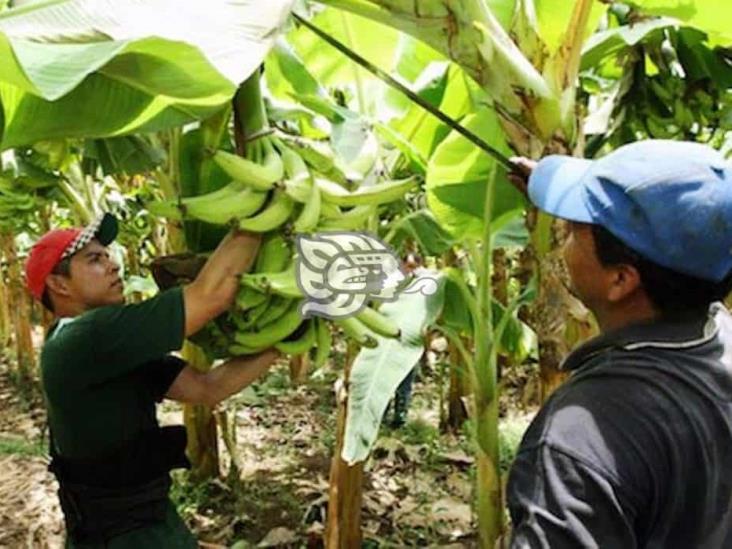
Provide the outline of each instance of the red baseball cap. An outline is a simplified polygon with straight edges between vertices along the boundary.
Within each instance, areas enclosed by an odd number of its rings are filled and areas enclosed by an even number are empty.
[[[54,229],[48,232],[33,246],[25,265],[26,285],[32,295],[40,300],[44,292],[47,278],[59,262],[79,251],[93,239],[97,239],[102,245],[106,246],[116,238],[118,231],[118,221],[112,214],[105,213],[85,228]]]

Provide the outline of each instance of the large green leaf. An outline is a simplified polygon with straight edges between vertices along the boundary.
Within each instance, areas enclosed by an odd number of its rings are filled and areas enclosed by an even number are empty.
[[[424,351],[423,331],[436,320],[443,306],[444,292],[444,278],[436,272],[431,275],[438,283],[437,292],[427,296],[420,294],[401,294],[395,302],[384,304],[379,311],[398,325],[402,333],[399,339],[377,337],[379,345],[372,349],[362,349],[354,361],[350,375],[347,420],[342,458],[350,464],[365,460],[377,436],[382,417],[396,388],[416,364]]]
[[[461,238],[479,238],[482,233],[485,193],[488,179],[494,167],[495,160],[454,130],[438,147],[429,162],[426,185],[429,206],[442,226],[452,234]],[[494,111],[483,108],[463,120],[463,125],[505,154],[510,156],[511,152],[504,139],[502,130]],[[508,211],[521,207],[524,203],[523,198],[508,181],[503,170],[499,170],[495,190],[493,212],[495,218]]]
[[[541,116],[527,118],[526,123],[537,128],[538,135],[549,137],[561,125],[560,99],[541,74],[523,54],[485,0],[466,0],[447,2],[421,3],[418,8],[414,3],[397,0],[318,0],[319,2],[338,7],[365,16],[418,38],[455,62],[468,73],[493,100],[515,116],[522,118],[527,106],[540,108]],[[507,13],[506,6],[501,5],[501,12],[504,18]]]
[[[288,33],[287,39],[308,69],[323,87],[347,89],[346,98],[351,99],[350,106],[357,107],[365,114],[374,114],[387,88],[380,80],[342,55],[309,30],[302,27]],[[400,41],[400,32],[365,18],[340,10],[327,8],[313,18],[312,22],[355,52],[388,71],[393,71],[398,61],[398,53]]]
[[[469,81],[465,73],[455,65],[450,66],[434,64],[429,69],[431,78],[425,78],[423,87],[417,90],[419,95],[431,104],[437,107],[444,113],[454,119],[460,119],[473,110],[469,88]],[[412,147],[420,158],[430,158],[440,142],[448,136],[450,130],[447,126],[416,103],[412,103],[404,115],[390,122],[390,127],[401,135]]]
[[[595,34],[584,44],[581,67],[584,70],[598,66],[601,60],[606,57],[617,53],[629,46],[634,46],[653,34],[662,32],[663,29],[680,25],[678,21],[670,18],[658,18],[613,28]]]
[[[264,4],[255,0],[219,0],[208,2],[179,2],[172,0],[149,0],[145,2],[123,3],[110,0],[47,0],[0,13],[0,99],[4,116],[2,148],[58,137],[105,137],[163,129],[210,116],[230,100],[238,83],[246,78],[261,64],[290,9],[293,0],[271,0]]]
[[[110,175],[117,174],[137,174],[154,169],[165,161],[165,152],[163,148],[158,146],[145,136],[136,135],[102,139],[87,140],[84,146],[84,159],[87,169],[87,173],[93,173],[93,165],[99,166],[104,174]]]
[[[727,0],[632,0],[632,3],[642,9],[645,13],[673,17],[709,34],[712,44],[728,46],[732,43],[732,28],[729,23],[732,18],[732,4]]]
[[[405,239],[410,238],[414,240],[425,255],[437,256],[446,252],[456,244],[456,240],[441,228],[430,211],[425,208],[411,213],[396,220],[390,230],[394,236],[390,241],[390,245],[398,247]]]

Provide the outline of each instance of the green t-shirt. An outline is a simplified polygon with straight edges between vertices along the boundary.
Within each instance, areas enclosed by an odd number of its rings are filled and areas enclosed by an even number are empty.
[[[167,353],[181,348],[184,339],[185,319],[182,290],[178,287],[166,291],[153,298],[137,304],[109,306],[94,309],[67,321],[63,320],[50,332],[41,354],[42,381],[47,400],[49,421],[56,449],[65,458],[90,458],[102,456],[136,437],[143,431],[156,427],[155,402],[160,401],[184,365],[183,361],[165,360]]]
[[[111,306],[95,309],[69,320],[62,319],[50,332],[41,354],[41,373],[54,445],[62,457],[74,459],[94,458],[107,455],[142,433],[158,426],[154,403],[160,401],[186,363],[167,354],[181,348],[184,339],[185,319],[182,289],[178,287],[166,291],[153,298],[138,304]],[[79,544],[68,538],[65,547],[73,549],[157,549],[161,547],[193,549],[198,545],[169,501],[166,516],[162,522],[133,530],[99,544]]]

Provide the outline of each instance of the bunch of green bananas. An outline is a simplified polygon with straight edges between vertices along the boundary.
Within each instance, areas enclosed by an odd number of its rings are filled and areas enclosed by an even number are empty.
[[[419,182],[416,178],[384,182],[351,190],[342,184],[322,177],[316,172],[312,172],[302,155],[276,136],[267,136],[254,141],[246,158],[221,150],[215,152],[213,159],[232,180],[229,184],[213,192],[200,196],[149,203],[148,208],[152,214],[176,220],[193,219],[215,224],[236,224],[243,230],[264,233],[286,227],[297,233],[307,233],[322,230],[353,230],[363,227],[366,220],[375,213],[379,205],[400,199]]]
[[[32,193],[24,192],[20,192],[16,181],[10,177],[0,174],[0,219],[14,220],[19,215],[25,214],[32,212],[38,208],[37,200]]]
[[[304,319],[300,311],[303,295],[295,279],[295,260],[291,242],[282,232],[271,232],[265,236],[252,271],[242,276],[242,284],[234,306],[230,311],[208,326],[204,336],[198,341],[217,357],[255,354],[273,346],[284,354],[298,355],[308,353],[314,354],[313,363],[317,368],[327,360],[332,344],[330,322],[318,317]],[[353,317],[334,321],[348,337],[355,339],[361,346],[373,347],[377,345],[376,334],[387,337],[399,337],[400,331],[394,323],[370,307],[366,307]]]
[[[247,159],[222,150],[215,152],[213,159],[232,180],[228,185],[209,194],[172,201],[160,201],[147,205],[150,213],[176,220],[194,219],[216,224],[234,224],[246,231],[266,233],[253,269],[242,277],[241,289],[233,309],[211,324],[201,339],[214,356],[253,354],[274,346],[283,353],[297,355],[313,351],[315,366],[324,363],[331,346],[330,324],[321,318],[303,318],[300,311],[303,295],[296,282],[292,235],[325,231],[362,229],[382,204],[400,199],[419,182],[414,178],[380,183],[351,190],[326,155],[300,140],[287,143],[278,137],[271,135],[256,139],[249,148]],[[388,337],[399,337],[399,328],[375,310],[367,307],[354,317],[335,321],[347,336],[353,338],[363,346],[377,345],[376,334]]]

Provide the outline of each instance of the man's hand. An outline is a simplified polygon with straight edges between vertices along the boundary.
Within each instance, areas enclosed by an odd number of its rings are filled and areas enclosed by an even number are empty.
[[[528,181],[530,176],[537,164],[537,162],[528,158],[522,157],[513,157],[509,160],[514,164],[514,170],[508,174],[508,179],[524,196],[528,196]]]

